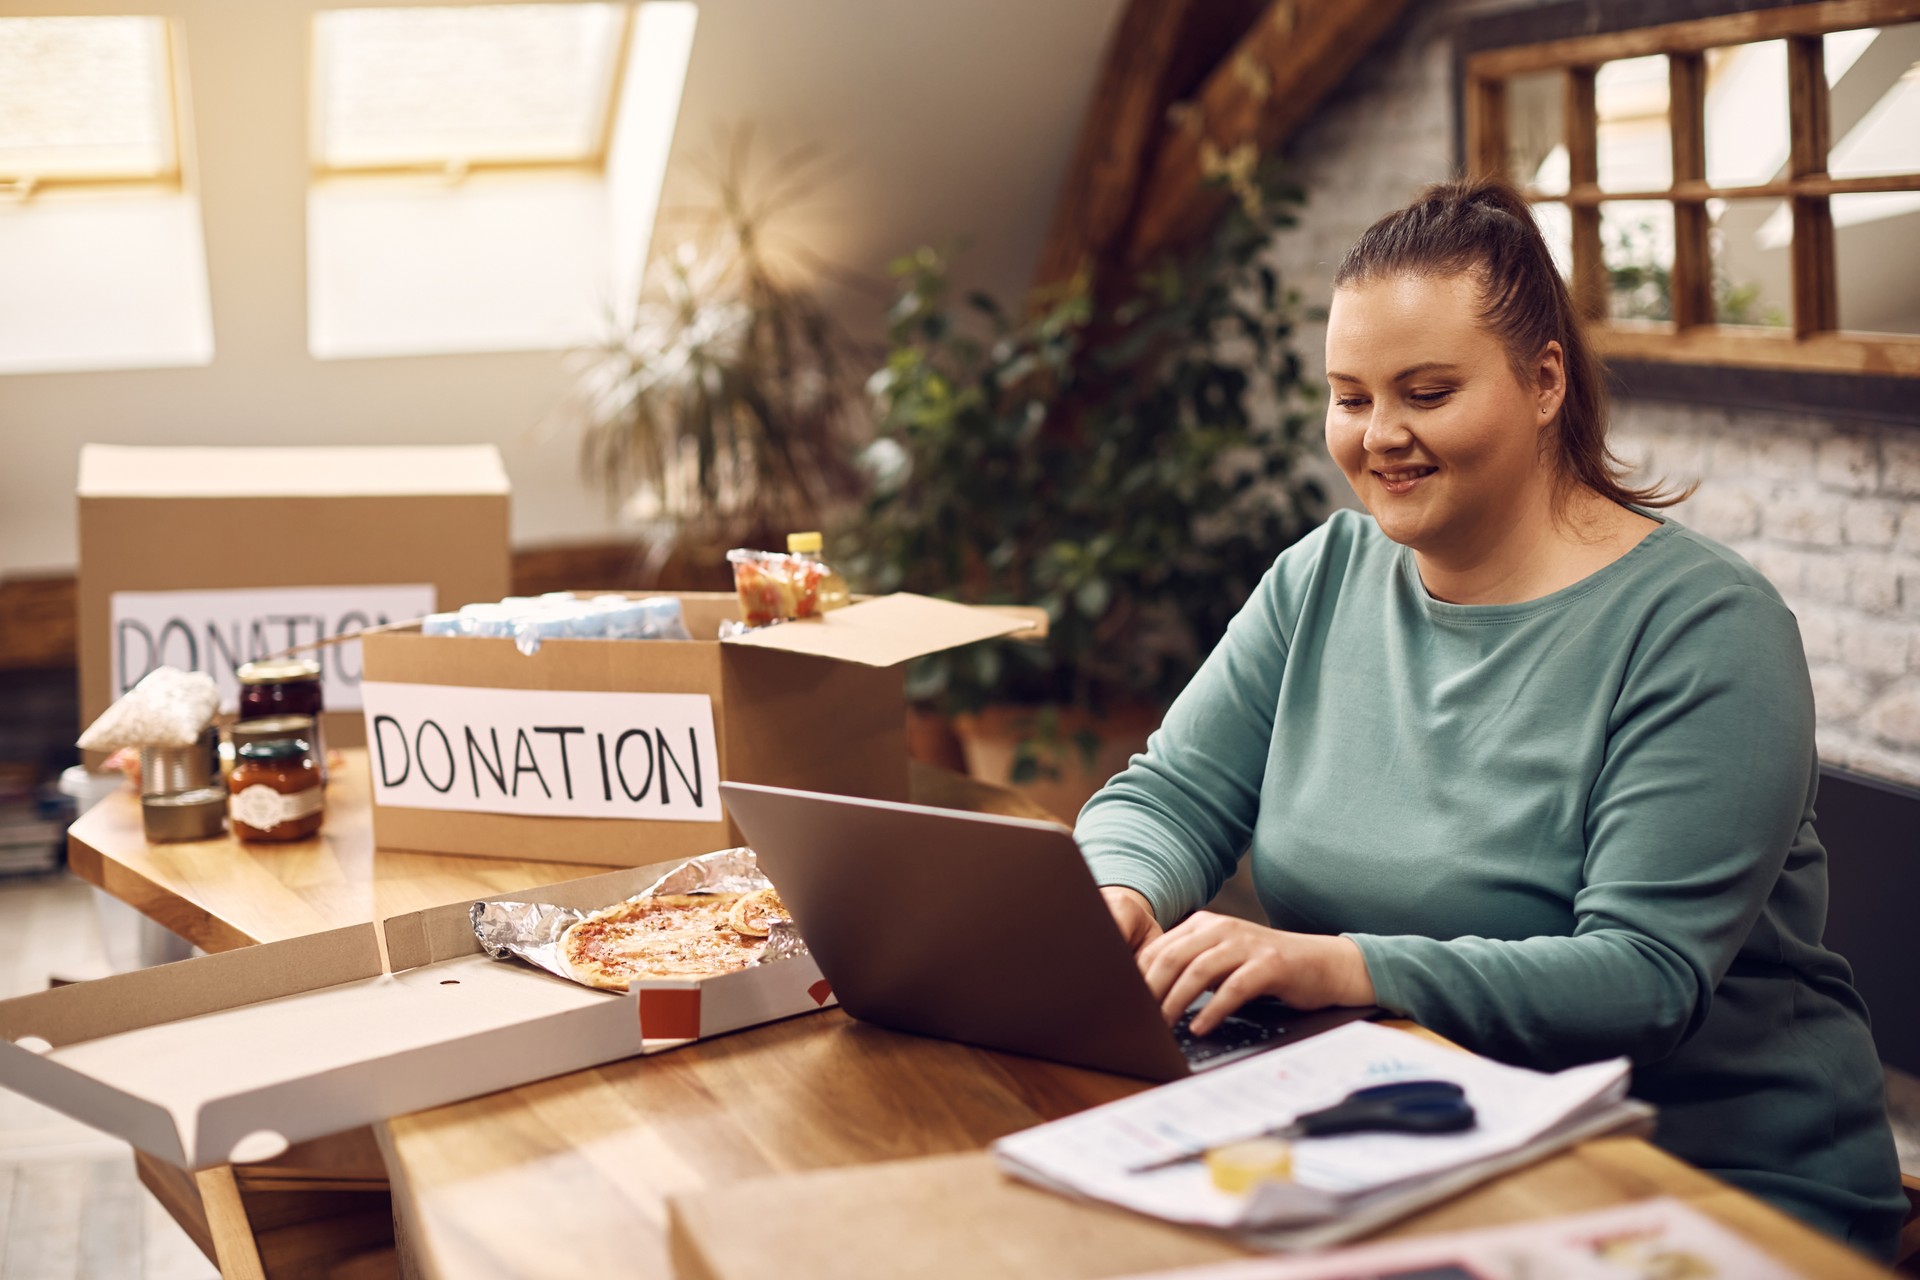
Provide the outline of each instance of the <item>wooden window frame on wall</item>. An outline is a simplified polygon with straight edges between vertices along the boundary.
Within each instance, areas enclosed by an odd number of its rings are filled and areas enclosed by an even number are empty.
[[[16,173],[0,169],[0,197],[29,198],[41,192],[68,189],[92,191],[123,189],[136,192],[177,191],[183,188],[180,84],[184,81],[184,62],[175,29],[176,20],[160,18],[161,101],[165,103],[165,164],[151,172],[97,171],[80,170],[48,175]]]
[[[1824,0],[1799,4],[1749,0],[1577,0],[1466,21],[1455,33],[1457,161],[1469,174],[1507,173],[1506,82],[1517,76],[1556,71],[1565,74],[1563,120],[1570,167],[1566,193],[1526,192],[1533,202],[1566,204],[1572,227],[1571,292],[1628,393],[1839,411],[1920,422],[1920,336],[1839,330],[1831,198],[1838,194],[1920,189],[1920,173],[1835,180],[1825,171],[1831,142],[1822,37],[1829,32],[1920,21],[1920,0]],[[1787,41],[1791,150],[1785,177],[1755,186],[1713,188],[1706,183],[1704,111],[1707,49],[1777,39]],[[1792,325],[1781,332],[1715,324],[1706,200],[1772,197],[1788,201],[1792,217]],[[1603,192],[1598,185],[1594,72],[1609,60],[1664,54],[1668,57],[1673,176],[1667,190]],[[1601,201],[1660,200],[1673,203],[1675,233],[1671,322],[1610,322],[1599,222]]]
[[[321,117],[325,70],[318,56],[318,39],[310,33],[307,46],[310,172],[315,182],[331,178],[440,173],[456,179],[471,173],[514,172],[604,174],[625,86],[627,66],[637,25],[637,6],[632,3],[621,3],[608,71],[608,81],[600,106],[592,146],[580,156],[508,159],[480,156],[453,162],[432,160],[330,164],[323,159],[324,137]]]

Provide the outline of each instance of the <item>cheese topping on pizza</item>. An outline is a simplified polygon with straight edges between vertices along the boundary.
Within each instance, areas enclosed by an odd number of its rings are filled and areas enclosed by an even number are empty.
[[[711,976],[746,968],[765,946],[765,937],[744,935],[729,926],[729,915],[744,895],[731,893],[644,896],[611,906],[573,924],[561,938],[560,952],[576,979],[601,989],[624,991],[633,979],[643,977]]]
[[[741,934],[758,937],[767,936],[774,921],[787,921],[791,917],[777,891],[770,886],[743,895],[730,909],[727,922],[729,928]]]

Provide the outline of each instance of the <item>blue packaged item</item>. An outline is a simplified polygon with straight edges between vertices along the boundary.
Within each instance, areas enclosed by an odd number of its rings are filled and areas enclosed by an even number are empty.
[[[622,597],[615,603],[610,602],[603,606],[608,623],[607,634],[612,638],[691,640],[692,636],[685,625],[680,602],[672,597],[652,597],[635,601]]]
[[[499,603],[466,604],[459,611],[459,635],[503,638],[512,636],[515,611]]]
[[[441,636],[461,634],[461,619],[458,613],[434,613],[422,620],[421,631],[423,635]]]

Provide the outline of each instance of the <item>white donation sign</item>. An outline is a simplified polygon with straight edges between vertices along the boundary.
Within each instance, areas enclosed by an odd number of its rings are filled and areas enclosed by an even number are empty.
[[[625,693],[526,690],[372,682],[362,685],[370,770],[379,806],[548,816],[720,822],[719,767],[711,699],[705,694]]]
[[[117,699],[157,666],[211,673],[219,686],[223,711],[236,710],[238,690],[234,669],[259,657],[357,632],[367,627],[426,616],[437,609],[436,592],[432,584],[382,584],[370,585],[191,590],[151,592],[121,591],[111,595],[111,693]],[[324,703],[330,712],[360,708],[361,654],[358,640],[313,650],[309,656],[321,664]]]

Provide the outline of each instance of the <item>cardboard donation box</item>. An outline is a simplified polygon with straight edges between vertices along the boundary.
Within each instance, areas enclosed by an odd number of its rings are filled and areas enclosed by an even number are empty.
[[[908,799],[903,663],[917,656],[1037,628],[1031,617],[900,593],[861,602],[819,616],[718,640],[719,625],[738,616],[732,593],[679,594],[691,640],[550,639],[529,656],[508,639],[425,635],[407,626],[364,637],[364,696],[376,845],[390,848],[627,866],[742,844],[717,792],[722,779],[893,800]]]
[[[477,600],[499,599],[509,591],[508,481],[494,447],[146,448],[88,445],[82,449],[79,478],[79,611],[82,723],[89,723],[152,668],[164,665],[214,674],[227,712],[236,706],[235,668],[254,658]],[[335,746],[362,742],[359,644],[319,647],[327,740]]]
[[[833,1001],[810,955],[782,959],[713,978],[645,981],[624,995],[589,988],[512,960],[493,960],[480,951],[463,902],[386,921],[389,969],[383,971],[373,924],[344,928],[72,985],[0,1003],[0,1083],[184,1169],[271,1158],[287,1145],[434,1106],[819,1009]],[[671,865],[592,876],[502,897],[590,909],[639,893]]]

